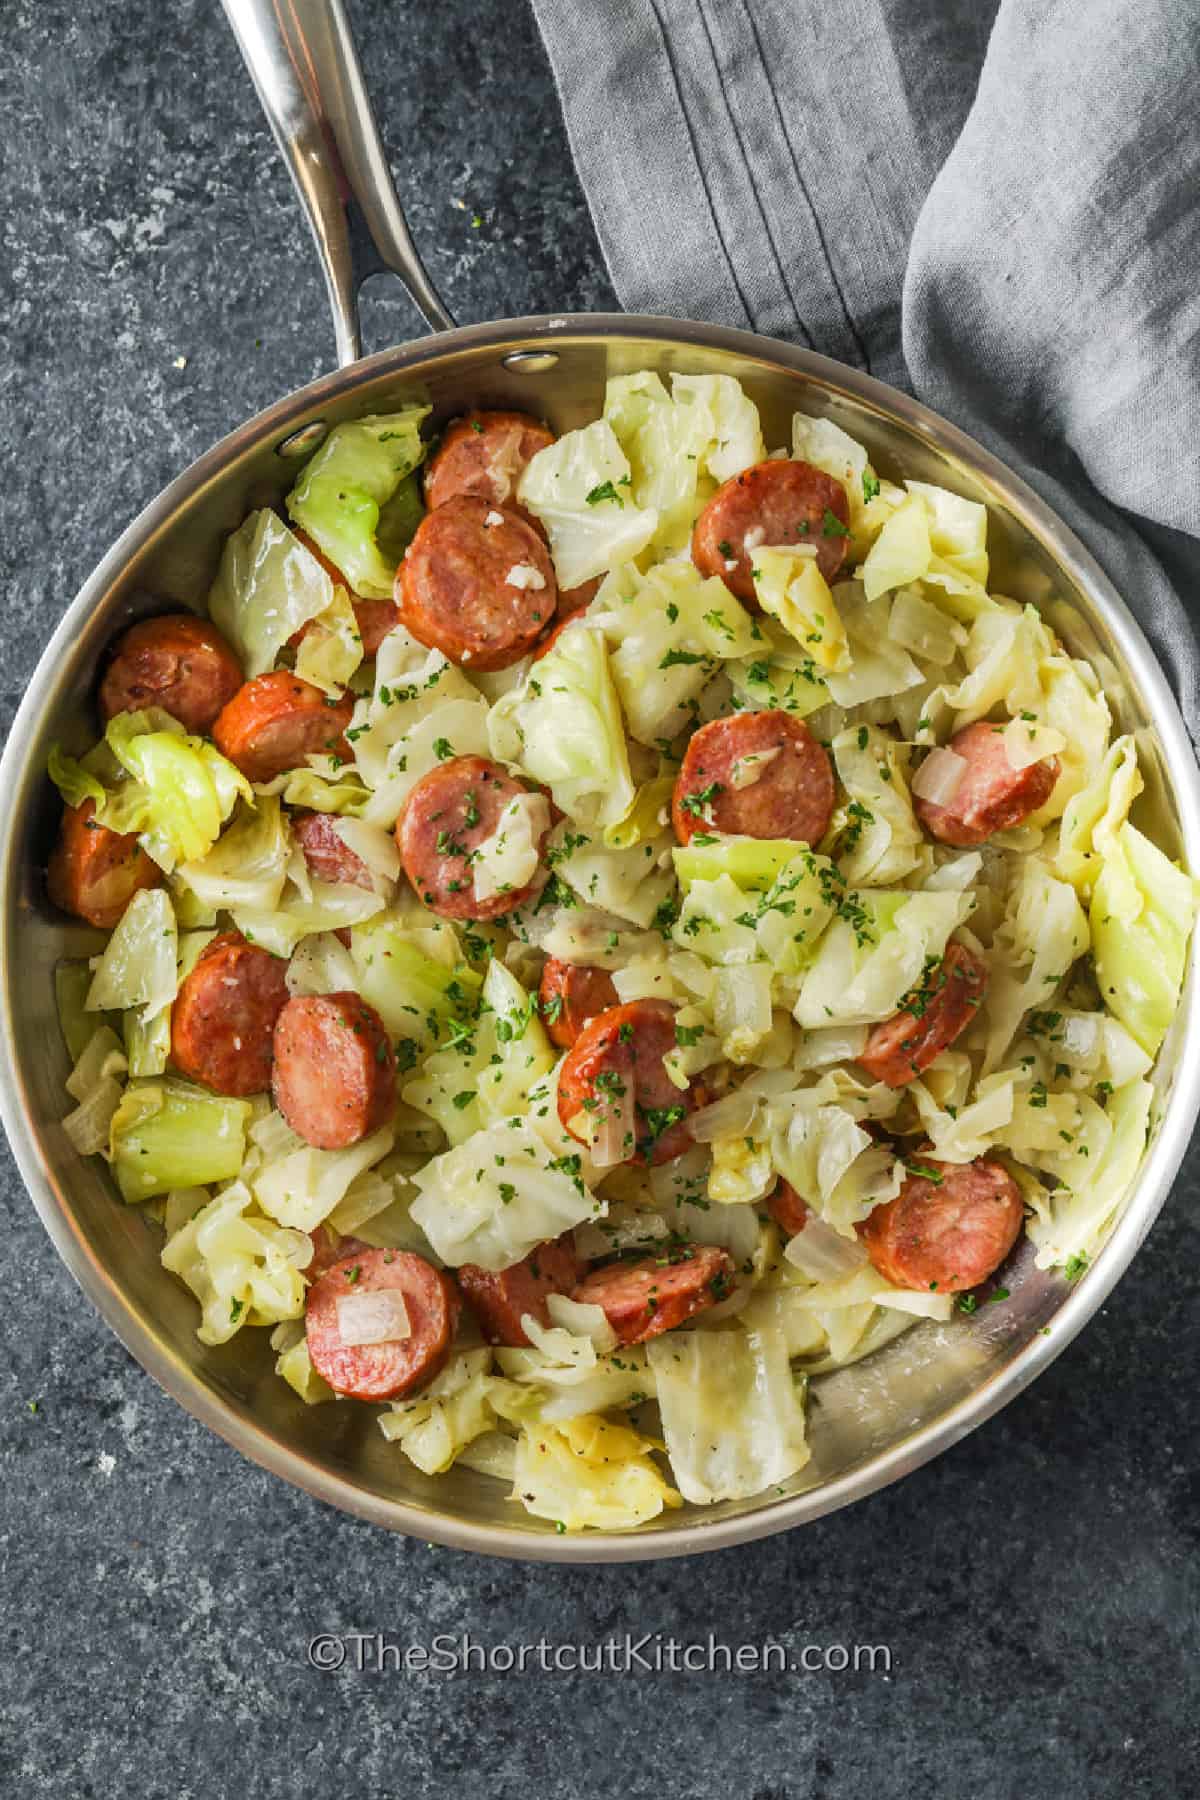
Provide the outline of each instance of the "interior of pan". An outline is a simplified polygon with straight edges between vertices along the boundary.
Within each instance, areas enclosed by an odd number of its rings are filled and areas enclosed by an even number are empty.
[[[22,1169],[60,1252],[131,1350],[180,1400],[248,1454],[325,1498],[398,1528],[486,1550],[563,1559],[680,1553],[781,1528],[851,1499],[923,1460],[996,1408],[1061,1348],[1120,1274],[1160,1204],[1191,1130],[1200,1071],[1195,980],[1160,1061],[1161,1103],[1141,1185],[1105,1252],[1077,1290],[1034,1268],[1027,1246],[1004,1276],[1013,1299],[970,1320],[920,1325],[869,1360],[812,1384],[812,1463],[783,1490],[722,1506],[671,1513],[630,1537],[564,1539],[508,1501],[503,1485],[464,1469],[425,1479],[378,1433],[373,1410],[344,1403],[308,1409],[275,1374],[265,1332],[245,1332],[219,1350],[198,1343],[194,1302],[159,1266],[160,1233],[118,1199],[99,1159],[78,1159],[59,1129],[68,1063],[54,1016],[53,971],[58,959],[95,953],[97,935],[54,914],[44,900],[43,870],[60,809],[42,770],[52,740],[78,751],[95,739],[95,673],[105,645],[129,618],[171,603],[202,607],[225,537],[251,508],[279,501],[296,476],[297,460],[279,452],[296,431],[427,397],[439,421],[472,404],[531,409],[562,431],[597,416],[607,376],[642,368],[737,375],[761,409],[768,446],[789,443],[792,411],[825,412],[866,445],[882,474],[938,482],[990,504],[994,588],[1040,604],[1070,645],[1097,665],[1120,728],[1136,731],[1148,780],[1141,814],[1170,853],[1200,864],[1195,766],[1163,680],[1126,616],[1097,598],[1094,573],[1025,492],[989,465],[983,477],[967,441],[887,390],[832,363],[741,335],[651,320],[520,321],[386,354],[312,387],[241,430],[187,473],[129,531],[80,596],[38,670],[6,756],[7,845],[4,973],[10,1071],[6,1113]],[[513,350],[540,357],[513,364]]]

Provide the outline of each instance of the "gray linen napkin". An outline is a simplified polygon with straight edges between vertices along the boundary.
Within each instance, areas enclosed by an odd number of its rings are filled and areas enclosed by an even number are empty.
[[[1200,615],[1200,0],[795,0],[532,0],[562,96],[568,132],[615,287],[626,308],[740,325],[808,345],[912,391],[1013,465],[1077,529],[1139,617],[1171,678],[1194,739],[1200,743],[1200,654],[1186,608]]]

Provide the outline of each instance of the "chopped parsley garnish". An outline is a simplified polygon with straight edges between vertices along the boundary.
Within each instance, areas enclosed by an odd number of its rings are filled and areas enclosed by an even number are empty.
[[[595,505],[608,501],[614,502],[623,509],[624,500],[618,493],[611,479],[593,487],[585,496],[588,505]]]
[[[878,496],[881,490],[878,478],[871,474],[868,470],[864,469],[862,476],[862,488],[865,503],[869,503]]]
[[[822,536],[826,538],[835,537],[847,537],[849,533],[848,528],[828,506],[824,511],[822,523]]]

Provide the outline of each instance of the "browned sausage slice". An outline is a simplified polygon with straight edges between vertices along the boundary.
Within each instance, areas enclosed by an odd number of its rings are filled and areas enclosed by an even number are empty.
[[[557,588],[550,554],[539,532],[517,512],[462,494],[425,515],[396,574],[396,600],[404,623],[415,638],[471,670],[492,671],[507,668],[530,652],[557,611]]]
[[[975,1287],[995,1270],[1011,1250],[1023,1226],[1023,1202],[1015,1182],[1001,1165],[984,1157],[968,1164],[948,1164],[921,1157],[920,1164],[930,1175],[910,1175],[895,1198],[876,1207],[858,1230],[873,1265],[896,1287],[952,1293]]]
[[[181,985],[171,1013],[171,1057],[177,1068],[191,1079],[219,1093],[237,1097],[265,1092],[270,1084],[272,1064],[272,1036],[278,1016],[288,998],[285,977],[287,964],[234,931],[214,937]]]
[[[423,496],[430,511],[463,494],[482,499],[495,506],[508,504],[514,498],[520,477],[532,457],[555,441],[553,433],[541,422],[524,413],[504,411],[477,411],[449,424],[425,472]]]
[[[265,783],[294,768],[304,767],[309,754],[328,754],[349,761],[353,754],[343,735],[353,715],[353,701],[348,695],[333,701],[315,686],[284,670],[266,673],[244,684],[227,704],[214,723],[212,734],[218,748],[251,782]]]
[[[333,815],[313,812],[300,812],[292,815],[291,823],[294,836],[301,846],[309,872],[315,879],[327,882],[353,884],[372,891],[374,885],[369,867],[342,839],[336,830]]]
[[[395,1106],[395,1067],[392,1047],[378,1014],[355,993],[348,991],[319,996],[293,996],[280,1011],[275,1026],[272,1089],[277,1107],[293,1130],[316,1148],[330,1150],[346,1148],[384,1126]]]
[[[218,714],[243,684],[242,670],[233,651],[210,621],[186,613],[146,619],[132,626],[117,640],[100,689],[100,711],[105,724],[115,715],[158,705],[196,735],[208,735]]]
[[[819,570],[831,582],[843,564],[848,543],[849,503],[842,483],[802,460],[773,458],[750,467],[721,486],[700,514],[693,531],[692,560],[705,576],[718,576],[741,601],[756,606],[753,572],[755,548],[807,544],[815,545]]]
[[[642,999],[607,1009],[584,1026],[563,1062],[559,1078],[558,1109],[562,1126],[581,1142],[588,1141],[575,1124],[581,1114],[593,1127],[624,1112],[628,1094],[632,1093],[633,1125],[625,1162],[659,1164],[682,1154],[692,1143],[686,1117],[706,1098],[701,1085],[695,1083],[685,1092],[674,1086],[664,1066],[664,1057],[675,1048],[675,1007],[666,1001]]]
[[[486,920],[504,915],[525,903],[541,886],[542,874],[518,890],[477,898],[471,858],[480,845],[497,831],[505,806],[527,791],[499,765],[478,755],[453,758],[428,772],[412,789],[394,833],[406,876],[427,907],[450,919]]]
[[[935,966],[927,970],[918,989],[905,997],[904,1006],[894,1017],[871,1028],[859,1061],[875,1079],[891,1087],[901,1087],[919,1074],[956,1039],[975,1016],[987,990],[988,965],[964,945],[953,941]]]
[[[603,969],[585,965],[573,965],[549,956],[544,966],[539,991],[539,1007],[552,1043],[568,1049],[591,1018],[620,1003],[610,972]]]
[[[782,711],[763,711],[715,719],[695,732],[690,740],[675,784],[671,816],[678,840],[686,844],[695,833],[713,832],[762,838],[791,839],[811,845],[819,843],[827,830],[834,803],[834,782],[828,754],[803,723]],[[736,782],[751,776],[750,784],[738,787]]]
[[[94,822],[95,804],[89,797],[78,806],[64,808],[59,837],[48,863],[47,882],[48,895],[54,905],[105,931],[116,926],[135,892],[161,884],[161,871],[140,846],[136,834],[118,834]]]
[[[401,619],[394,601],[364,598],[355,593],[342,572],[307,534],[293,526],[293,534],[318,561],[335,584],[347,589],[361,639],[363,658],[375,657],[383,640]],[[310,620],[288,640],[290,647],[297,648],[314,624]]]
[[[335,1392],[367,1402],[380,1402],[408,1395],[436,1375],[448,1359],[460,1306],[452,1280],[415,1253],[389,1249],[364,1249],[334,1263],[310,1287],[306,1302],[306,1339],[312,1365]],[[375,1343],[344,1343],[339,1322],[340,1298],[383,1292],[390,1289],[402,1294],[409,1327],[408,1337]]]
[[[775,1221],[789,1239],[803,1231],[809,1216],[809,1208],[789,1182],[781,1177],[768,1202],[768,1210]]]
[[[953,736],[947,746],[967,764],[955,793],[943,806],[915,796],[914,804],[919,819],[932,836],[950,845],[966,848],[983,842],[995,833],[1016,826],[1046,802],[1058,779],[1061,765],[1058,758],[1051,756],[1020,770],[1014,769],[1009,760],[1002,727],[982,721],[967,726]]]
[[[528,1313],[544,1326],[551,1325],[546,1301],[549,1294],[568,1294],[578,1281],[582,1269],[570,1232],[539,1246],[526,1257],[503,1271],[492,1272],[467,1263],[457,1269],[458,1284],[477,1314],[485,1336],[492,1342],[517,1347],[530,1343],[520,1321]]]
[[[592,1271],[575,1289],[572,1297],[578,1302],[600,1306],[622,1345],[641,1342],[674,1328],[728,1296],[735,1272],[731,1256],[723,1249],[702,1244],[672,1251],[661,1259],[651,1257],[634,1263],[614,1263]]]

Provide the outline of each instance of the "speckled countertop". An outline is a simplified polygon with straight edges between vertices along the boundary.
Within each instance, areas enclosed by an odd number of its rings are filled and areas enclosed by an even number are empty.
[[[1196,1791],[1198,1543],[1199,1159],[1195,1156],[1115,1298],[1039,1382],[955,1452],[853,1510],[787,1536],[693,1562],[561,1570],[502,1564],[390,1537],[271,1480],[193,1422],[124,1353],[62,1270],[6,1155],[0,1180],[6,1245],[0,1368],[0,1548],[6,1664],[0,1700],[0,1794],[174,1800],[348,1792],[558,1799],[593,1793],[814,1800],[837,1796],[1177,1796]],[[309,240],[216,4],[9,0],[0,17],[0,91],[8,152],[0,179],[0,567],[0,705],[6,727],[52,626],[101,551],[162,483],[240,419],[331,365],[331,333]],[[403,199],[436,281],[461,320],[614,302],[572,168],[543,54],[522,0],[356,0],[352,8]],[[468,1633],[482,1645],[594,1642],[630,1631],[694,1642],[888,1645],[891,1673],[364,1674],[311,1668],[305,1648],[315,1633],[381,1633],[400,1643]],[[383,294],[365,308],[369,341],[390,342],[414,329],[407,302]]]

